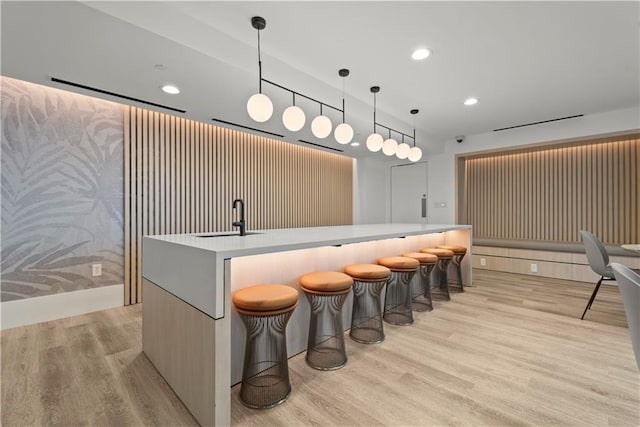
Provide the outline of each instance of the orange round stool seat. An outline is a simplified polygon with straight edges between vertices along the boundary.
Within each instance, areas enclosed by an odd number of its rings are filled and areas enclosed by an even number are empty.
[[[401,254],[403,257],[407,257],[415,259],[420,262],[420,280],[413,280],[411,284],[412,306],[412,310],[420,312],[429,311],[433,310],[433,306],[431,294],[430,277],[430,273],[435,267],[438,261],[438,256],[431,254],[419,252],[410,252]]]
[[[340,292],[348,290],[352,287],[353,280],[349,275],[338,272],[314,272],[306,274],[300,278],[300,283],[303,289],[303,290],[318,293],[329,293]]]
[[[345,267],[344,269],[345,273],[352,277],[354,279],[362,281],[377,281],[389,278],[391,271],[386,267],[381,265],[375,264],[353,264]]]
[[[407,257],[415,259],[421,264],[436,264],[438,260],[438,256],[433,254],[418,252],[409,252],[407,253],[403,253],[401,257]]]
[[[269,315],[279,311],[286,310],[293,308],[297,305],[299,295],[297,290],[288,286],[277,284],[262,284],[240,289],[233,294],[232,301],[237,311],[244,313],[255,315]]]
[[[463,246],[455,245],[437,245],[436,248],[439,249],[443,249],[450,250],[455,254],[466,254],[467,250],[467,248]]]
[[[287,399],[291,391],[289,376],[286,342],[286,325],[298,303],[298,291],[292,287],[276,284],[262,284],[240,289],[233,294],[232,301],[246,328],[246,336],[240,398],[244,405],[254,408],[269,408],[279,405]]]
[[[432,254],[438,256],[439,259],[452,259],[454,255],[454,252],[450,250],[446,249],[434,248],[424,248],[419,251],[423,253]]]
[[[378,263],[388,268],[393,271],[414,271],[418,269],[420,264],[416,259],[406,257],[398,256],[391,257],[382,257],[378,259]]]

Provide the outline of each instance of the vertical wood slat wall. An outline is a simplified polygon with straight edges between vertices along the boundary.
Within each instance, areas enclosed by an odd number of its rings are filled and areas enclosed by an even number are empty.
[[[473,225],[474,237],[501,239],[513,239],[567,242],[581,242],[580,230],[585,229],[592,232],[607,244],[616,244],[640,242],[640,170],[640,139],[635,135],[581,145],[464,159],[464,207],[460,210],[466,217],[459,220]]]
[[[125,236],[125,304],[141,303],[141,243],[143,235],[229,231],[233,229],[231,224],[235,219],[231,201],[237,198],[244,198],[248,230],[352,224],[352,158],[333,154],[262,137],[133,107],[126,106],[124,114]]]

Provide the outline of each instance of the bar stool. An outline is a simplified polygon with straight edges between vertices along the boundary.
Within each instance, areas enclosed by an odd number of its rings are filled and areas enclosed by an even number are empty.
[[[454,256],[451,264],[452,264],[456,272],[457,281],[453,283],[459,286],[461,292],[464,292],[464,287],[462,277],[461,263],[467,251],[466,247],[458,245],[437,245],[436,248],[443,249],[451,250],[454,254]]]
[[[416,259],[420,264],[420,281],[413,280],[411,285],[412,303],[412,309],[418,312],[431,311],[433,308],[431,293],[430,275],[438,261],[438,257],[432,254],[417,252],[410,252],[408,253],[403,253],[401,256]]]
[[[447,272],[448,267],[452,260],[454,255],[452,251],[444,249],[426,248],[420,250],[421,253],[426,253],[438,256],[438,262],[432,273],[435,280],[435,285],[433,279],[431,283],[432,298],[441,300],[450,301],[450,295],[448,283]]]
[[[285,401],[290,394],[291,388],[289,378],[285,331],[287,323],[298,302],[298,291],[292,287],[276,284],[264,284],[253,286],[239,290],[233,294],[232,301],[247,330],[245,348],[244,362],[240,396],[241,400],[246,406],[254,408],[270,408],[278,405]]]
[[[420,265],[416,259],[404,257],[381,257],[377,262],[391,270],[391,276],[388,283],[385,298],[385,305],[383,318],[386,322],[397,325],[409,325],[413,323],[410,282]]]
[[[381,342],[385,339],[382,317],[382,308],[381,293],[389,279],[391,272],[388,268],[375,264],[355,264],[349,265],[344,268],[345,273],[352,277],[354,294],[350,334],[351,339],[358,342],[368,344]]]
[[[321,370],[327,370],[338,369],[346,364],[347,358],[344,341],[344,329],[342,321],[342,307],[352,287],[353,281],[351,277],[343,273],[337,272],[312,272],[301,277],[300,284],[309,301],[311,313],[306,358],[307,364],[313,368]]]

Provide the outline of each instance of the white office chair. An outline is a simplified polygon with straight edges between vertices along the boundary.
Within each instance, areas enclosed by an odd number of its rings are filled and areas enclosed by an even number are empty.
[[[619,263],[612,263],[611,266],[620,290],[624,306],[630,335],[633,349],[638,368],[640,371],[640,275],[631,269]]]
[[[611,268],[608,254],[604,246],[597,237],[588,231],[582,229],[581,233],[585,247],[587,258],[591,269],[597,274],[601,276],[595,287],[588,303],[581,317],[583,320],[586,313],[591,307],[601,284],[603,280],[615,280],[614,274]]]

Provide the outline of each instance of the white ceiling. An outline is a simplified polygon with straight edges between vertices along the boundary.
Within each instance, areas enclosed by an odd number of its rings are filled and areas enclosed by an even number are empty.
[[[245,110],[246,99],[257,89],[256,31],[250,26],[250,18],[258,14],[267,20],[267,28],[261,32],[264,77],[335,106],[340,106],[342,81],[336,71],[348,67],[352,72],[345,82],[347,121],[351,122],[361,141],[372,131],[372,85],[382,86],[378,99],[378,122],[411,134],[413,125],[410,108],[421,109],[416,119],[418,145],[428,152],[436,152],[456,135],[490,132],[494,129],[580,114],[591,114],[639,105],[640,24],[638,2],[201,2],[2,2],[2,74],[52,86],[51,76],[187,110],[186,117],[207,122],[213,117],[286,135],[287,141],[301,139],[342,149],[351,156],[370,155],[365,148],[340,147],[331,137],[320,141],[306,129],[296,134],[284,130],[278,114],[290,103],[290,94],[266,85],[264,90],[274,101],[276,114],[266,125],[252,122]],[[428,60],[417,62],[410,58],[413,48],[426,45],[435,52]],[[165,82],[176,83],[183,92],[171,97],[158,89]],[[317,103],[298,101],[309,117],[317,113]],[[473,107],[463,106],[463,99],[473,95],[481,101]],[[166,66],[164,72],[155,68],[156,63]]]

